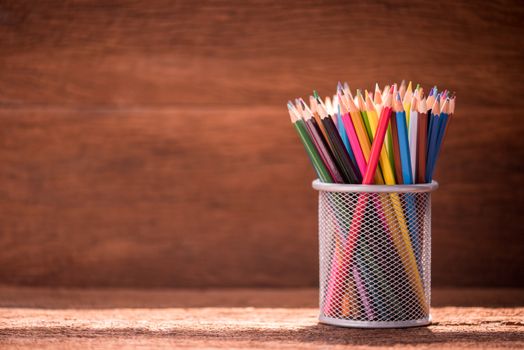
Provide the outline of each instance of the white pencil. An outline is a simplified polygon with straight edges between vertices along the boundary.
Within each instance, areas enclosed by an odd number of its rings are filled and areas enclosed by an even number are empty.
[[[415,179],[416,173],[417,145],[418,123],[417,99],[413,95],[411,103],[411,108],[409,121],[408,132],[409,145],[411,162],[412,172],[413,179]]]

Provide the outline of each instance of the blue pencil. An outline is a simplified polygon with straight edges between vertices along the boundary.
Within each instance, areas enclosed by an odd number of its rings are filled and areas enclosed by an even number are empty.
[[[338,106],[337,121],[338,126],[337,128],[344,145],[353,163],[357,165],[356,160],[353,152],[343,123],[342,118],[340,111],[340,105]]]
[[[398,130],[398,135],[400,154],[402,171],[402,175],[404,184],[413,184],[411,161],[409,147],[408,134],[407,130],[406,117],[405,110],[404,112],[399,93],[397,99],[396,117]]]
[[[439,118],[439,124],[435,147],[434,147],[432,159],[429,170],[428,175],[429,173],[429,181],[431,181],[433,177],[434,172],[438,158],[441,148],[445,132],[449,118],[449,116],[446,110],[446,105],[449,101],[446,101],[443,106]]]
[[[439,96],[437,96],[437,95],[436,85],[434,88],[430,90],[430,92],[428,96],[428,106],[427,104],[428,111],[427,116],[428,114],[428,124],[427,137],[428,147],[429,145],[429,140],[431,136],[431,130],[432,132],[433,123],[432,125],[433,118],[431,118],[431,108],[432,108],[435,101],[438,101]],[[431,96],[434,100],[430,103],[429,103]],[[429,146],[426,150],[426,154],[429,148]]]
[[[400,95],[397,95],[395,103],[396,118],[397,124],[400,155],[403,181],[404,184],[413,184],[413,180],[410,154],[406,119],[406,115],[401,102]],[[414,219],[414,215],[416,212],[416,208],[415,197],[411,194],[404,194],[403,197],[406,203],[404,210],[414,254],[418,262],[420,258],[420,244],[418,228]],[[421,264],[417,264],[418,267]]]
[[[437,140],[441,123],[440,113],[440,109],[438,99],[436,99],[434,105],[432,106],[430,120],[430,124],[428,132],[428,139],[426,165],[426,179],[425,179],[427,183],[431,182],[432,177],[431,170],[432,164],[434,163],[435,151],[436,153]]]

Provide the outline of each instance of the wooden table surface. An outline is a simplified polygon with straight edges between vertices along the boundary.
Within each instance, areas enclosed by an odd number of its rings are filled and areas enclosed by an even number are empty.
[[[317,322],[317,291],[313,289],[148,290],[105,289],[101,290],[32,289],[3,286],[0,290],[0,342],[2,348],[31,349],[36,348],[134,348],[138,347],[223,348],[231,349],[244,348],[331,348],[434,348],[438,349],[493,348],[524,348],[524,291],[516,289],[437,289],[433,291],[432,326],[407,329],[373,330],[349,329],[322,325]]]

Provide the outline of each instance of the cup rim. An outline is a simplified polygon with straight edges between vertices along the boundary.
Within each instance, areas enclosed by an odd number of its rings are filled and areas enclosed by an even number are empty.
[[[312,186],[315,190],[327,192],[347,192],[370,193],[407,193],[430,192],[436,190],[439,186],[438,182],[433,180],[431,183],[406,185],[401,184],[395,185],[373,185],[351,184],[323,183],[318,178],[312,182]]]

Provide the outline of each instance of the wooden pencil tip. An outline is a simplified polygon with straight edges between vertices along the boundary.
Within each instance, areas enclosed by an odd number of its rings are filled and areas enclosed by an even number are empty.
[[[324,104],[320,98],[318,98],[316,99],[317,103],[317,111],[321,119],[325,119],[326,118],[328,114],[326,108]]]
[[[454,96],[450,99],[449,108],[449,115],[454,114],[455,110],[455,96],[453,95]]]
[[[440,110],[439,99],[437,98],[436,97],[431,108],[431,112],[433,115],[437,115],[440,114]]]
[[[332,103],[330,98],[328,97],[327,96],[325,100],[325,104],[326,112],[329,114],[327,115],[333,116],[334,112],[333,104]]]
[[[365,101],[366,105],[366,110],[369,111],[375,110],[375,107],[372,100],[370,95],[368,94],[367,93]]]
[[[293,105],[291,101],[288,101],[288,110],[292,123],[295,123],[299,118],[300,120],[300,116],[298,112]]]
[[[392,107],[392,96],[391,92],[388,92],[384,101],[384,107]]]
[[[343,92],[341,90],[338,94],[338,97],[339,105],[341,108],[343,114],[346,114],[348,110],[347,102],[345,98],[342,95]]]
[[[395,96],[395,99],[393,103],[394,108],[396,112],[401,112],[403,111],[402,100],[401,95],[399,91],[398,90]]]
[[[418,111],[417,107],[418,101],[417,97],[414,95],[411,100],[411,105],[410,110],[413,111],[417,112]]]
[[[422,98],[420,101],[420,103],[418,105],[418,112],[421,113],[427,113],[427,111],[426,98]]]
[[[337,92],[343,90],[343,86],[341,82],[339,81],[337,85]]]
[[[447,113],[449,99],[445,99],[441,105],[440,108],[440,112],[443,113]]]

